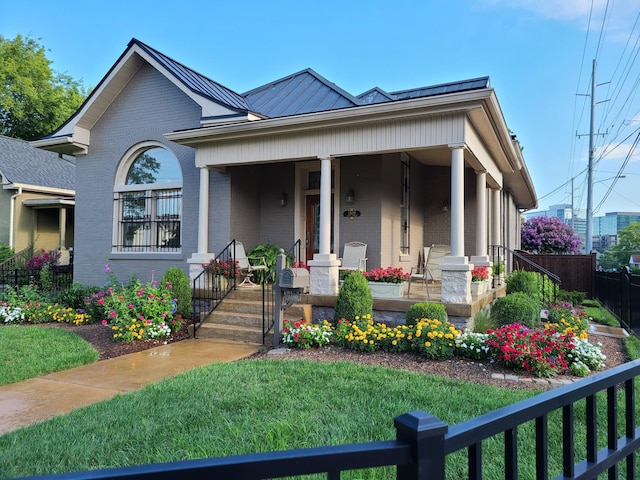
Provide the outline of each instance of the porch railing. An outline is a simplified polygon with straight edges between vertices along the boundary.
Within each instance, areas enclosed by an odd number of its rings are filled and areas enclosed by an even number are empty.
[[[517,252],[507,247],[500,245],[493,245],[489,247],[491,260],[494,265],[499,262],[503,263],[506,273],[510,273],[514,270],[522,269],[539,273],[542,277],[541,294],[544,301],[555,300],[557,294],[561,284],[561,280],[557,275],[553,273]],[[495,285],[502,285],[503,277],[499,275],[494,275],[493,281]],[[546,298],[551,290],[552,298]]]
[[[410,412],[395,418],[396,440],[260,453],[56,475],[37,478],[60,479],[136,479],[229,478],[258,479],[324,473],[329,480],[339,480],[341,472],[355,469],[396,466],[396,479],[403,480],[423,479],[444,480],[446,475],[446,457],[456,452],[466,452],[468,471],[466,477],[473,480],[484,478],[483,442],[491,438],[503,439],[504,449],[500,459],[494,459],[493,466],[500,465],[503,474],[491,473],[491,478],[519,478],[519,454],[535,454],[535,479],[547,479],[552,474],[556,480],[591,479],[607,471],[609,478],[638,478],[635,452],[640,449],[640,429],[637,424],[635,379],[640,373],[640,360],[636,360],[569,385],[563,386],[450,427],[439,419],[422,411]],[[534,427],[533,452],[519,452],[518,429],[531,421]],[[561,438],[553,437],[548,428],[550,416],[557,413],[561,424]],[[549,460],[550,449],[560,453],[558,471],[552,471]],[[584,414],[583,420],[578,420],[576,403]],[[585,447],[575,448],[579,435]],[[598,404],[606,402],[604,415]],[[624,431],[621,436],[618,431],[619,423]]]

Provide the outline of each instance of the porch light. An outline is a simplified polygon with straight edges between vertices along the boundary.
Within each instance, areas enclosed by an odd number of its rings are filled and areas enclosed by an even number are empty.
[[[346,192],[345,197],[345,203],[348,204],[353,204],[354,202],[354,193],[353,189],[350,189]]]
[[[287,194],[285,193],[283,193],[280,198],[280,206],[282,207],[286,207],[287,205]]]

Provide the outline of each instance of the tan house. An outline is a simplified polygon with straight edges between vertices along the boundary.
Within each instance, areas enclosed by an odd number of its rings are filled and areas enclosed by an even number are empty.
[[[0,227],[0,243],[11,246],[16,253],[32,245],[37,249],[51,250],[60,248],[69,249],[73,247],[74,241],[75,169],[75,158],[60,155],[32,147],[28,142],[0,135]]]
[[[427,244],[448,245],[451,253],[440,264],[443,303],[470,303],[470,272],[474,265],[490,265],[489,246],[496,245],[519,248],[520,210],[535,208],[538,201],[517,140],[510,132],[488,77],[394,92],[374,88],[359,95],[351,95],[309,68],[240,94],[212,80],[134,39],[74,116],[59,131],[33,144],[41,148],[77,156],[76,281],[102,283],[102,266],[106,255],[115,274],[125,279],[131,272],[141,276],[152,269],[159,273],[176,264],[196,276],[203,263],[214,257],[232,238],[243,242],[247,248],[270,241],[286,248],[300,240],[311,271],[311,294],[337,293],[339,260],[346,242],[359,241],[367,244],[367,268],[400,266],[409,271]]]

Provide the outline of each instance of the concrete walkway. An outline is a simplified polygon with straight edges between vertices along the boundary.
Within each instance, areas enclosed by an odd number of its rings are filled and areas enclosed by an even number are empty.
[[[230,362],[252,355],[260,349],[261,345],[209,339],[190,339],[126,355],[8,385],[0,386],[0,435],[34,423],[43,421],[55,416],[68,413],[75,409],[108,399],[120,393],[131,392],[170,376],[201,366],[219,362]]]

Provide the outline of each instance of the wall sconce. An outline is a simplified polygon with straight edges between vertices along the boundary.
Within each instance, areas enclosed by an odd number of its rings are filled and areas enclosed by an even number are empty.
[[[353,189],[350,189],[346,192],[345,197],[345,203],[348,204],[353,204],[354,202],[354,193]]]
[[[287,194],[285,193],[283,193],[280,198],[280,206],[282,207],[286,207],[287,205]]]
[[[343,217],[347,217],[351,220],[361,215],[361,212],[357,210],[354,208],[349,208],[343,212]]]
[[[442,205],[442,212],[444,213],[448,212],[449,208],[449,203],[446,201],[444,201]]]

